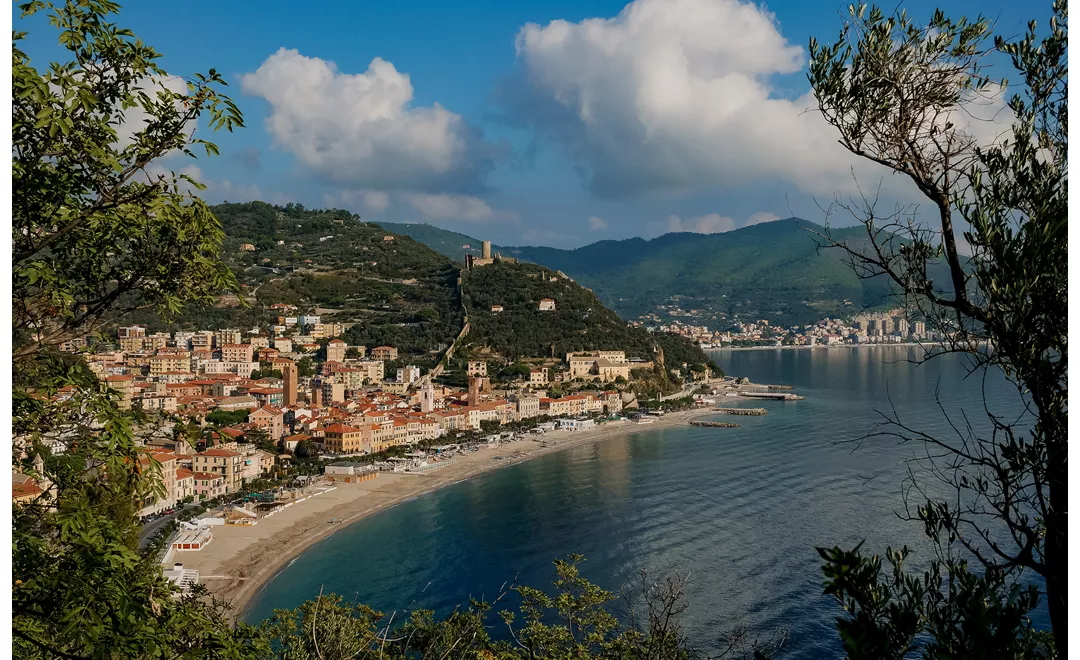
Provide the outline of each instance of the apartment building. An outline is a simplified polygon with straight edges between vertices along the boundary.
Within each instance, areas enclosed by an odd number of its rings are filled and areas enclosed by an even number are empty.
[[[214,473],[224,476],[225,493],[232,493],[241,489],[243,482],[243,456],[240,452],[221,449],[211,449],[195,454],[192,459],[192,471],[198,473]]]

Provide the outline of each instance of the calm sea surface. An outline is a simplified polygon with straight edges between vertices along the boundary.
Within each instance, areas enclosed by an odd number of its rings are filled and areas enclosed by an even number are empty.
[[[641,568],[656,576],[669,573],[689,574],[687,631],[702,650],[717,649],[719,635],[742,623],[766,635],[780,626],[789,630],[788,658],[836,657],[839,648],[833,622],[840,610],[823,594],[817,545],[852,547],[862,539],[874,553],[906,544],[924,558],[929,552],[918,526],[895,516],[902,506],[901,480],[917,447],[882,438],[866,442],[858,450],[850,443],[873,429],[881,411],[891,407],[920,430],[945,432],[948,423],[935,400],[936,391],[949,413],[963,409],[975,420],[982,414],[982,392],[1000,414],[1019,410],[1015,389],[999,377],[968,377],[963,358],[945,355],[919,367],[906,361],[917,349],[878,347],[854,349],[719,351],[713,357],[730,375],[747,376],[754,382],[791,384],[806,401],[765,403],[767,417],[739,417],[740,429],[680,427],[642,432],[560,452],[486,474],[402,504],[350,526],[310,549],[266,586],[251,603],[245,619],[263,620],[275,608],[294,607],[324,588],[388,612],[423,607],[445,612],[473,597],[492,597],[517,574],[522,583],[544,588],[553,580],[552,559],[576,552],[586,556],[583,575],[607,589],[631,594]]]

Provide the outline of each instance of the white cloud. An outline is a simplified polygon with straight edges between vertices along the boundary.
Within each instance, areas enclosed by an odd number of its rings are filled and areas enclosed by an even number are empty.
[[[685,191],[705,187],[734,187],[757,180],[783,180],[811,193],[828,193],[851,187],[850,165],[856,160],[836,144],[834,133],[817,114],[805,111],[815,105],[810,92],[795,100],[777,97],[772,83],[773,77],[801,72],[805,63],[804,50],[784,39],[773,15],[759,5],[733,0],[636,0],[611,19],[594,18],[575,23],[557,20],[543,26],[529,23],[520,30],[515,45],[523,73],[503,101],[511,115],[552,137],[566,149],[596,194],[616,197],[651,190]]]
[[[687,232],[706,234],[722,233],[749,226],[779,220],[779,216],[768,212],[760,211],[754,213],[741,223],[733,218],[715,213],[710,213],[690,218],[684,219],[675,214],[669,215],[664,222],[650,222],[647,226],[648,232],[652,234]]]
[[[746,221],[743,226],[747,226],[775,221],[780,219],[780,216],[769,212],[759,211],[751,215]]]
[[[233,203],[264,200],[263,194],[259,186],[254,184],[235,184],[228,180],[223,180],[219,181],[210,181],[204,182],[207,186],[207,193],[211,193],[216,197]]]
[[[737,227],[734,219],[714,213],[683,220],[677,215],[669,215],[666,221],[668,232],[690,232],[706,234],[720,233],[730,231]]]
[[[323,194],[324,204],[331,207],[342,206],[349,209],[356,210],[362,207],[367,211],[378,213],[385,211],[390,206],[390,197],[388,193],[376,190],[341,190]]]
[[[405,201],[412,206],[426,217],[431,219],[456,220],[479,222],[498,220],[516,220],[516,216],[511,213],[493,210],[485,201],[473,196],[456,194],[433,194],[415,193],[404,196]]]
[[[265,199],[259,185],[234,183],[227,179],[219,180],[207,179],[198,165],[190,164],[178,169],[172,169],[169,162],[165,160],[152,163],[143,170],[146,180],[155,182],[163,177],[166,182],[171,182],[175,174],[181,192],[189,193],[213,203],[222,201],[237,202],[245,202]],[[205,190],[199,190],[186,181],[179,179],[179,175],[185,175],[206,186]]]
[[[596,231],[602,231],[607,229],[607,224],[601,217],[593,216],[588,219],[588,225],[591,230]]]
[[[123,149],[131,145],[134,141],[136,134],[147,129],[147,121],[152,117],[139,105],[124,109],[118,105],[114,106],[115,118],[113,124],[117,134],[117,148]],[[159,93],[166,91],[178,94],[188,94],[187,82],[183,78],[176,76],[152,76],[141,80],[137,83],[132,91],[145,93],[152,101],[156,102]],[[194,122],[189,121],[184,127],[185,132],[190,136],[195,127]],[[178,110],[182,110],[182,103],[178,101],[173,101],[174,107]],[[170,151],[166,156],[180,154],[179,150]]]
[[[444,191],[468,192],[483,189],[482,179],[493,167],[491,147],[482,141],[478,131],[456,114],[436,104],[430,107],[412,107],[413,89],[409,76],[398,71],[392,63],[376,57],[364,73],[342,73],[333,62],[302,55],[296,50],[282,48],[266,59],[255,72],[240,76],[243,93],[262,97],[272,106],[265,125],[277,145],[294,154],[301,164],[332,183],[375,190]]]

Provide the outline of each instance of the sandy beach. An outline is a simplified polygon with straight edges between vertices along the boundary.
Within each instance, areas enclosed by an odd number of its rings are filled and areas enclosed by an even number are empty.
[[[200,581],[213,593],[231,603],[238,616],[259,588],[310,546],[357,521],[407,500],[486,472],[572,447],[638,432],[646,432],[687,423],[692,417],[709,414],[708,410],[696,409],[666,414],[652,424],[612,423],[581,431],[559,430],[543,435],[547,448],[532,439],[523,439],[455,458],[455,463],[429,472],[413,474],[381,472],[376,479],[356,484],[338,483],[336,488],[282,510],[252,526],[229,525],[213,527],[213,542],[199,552],[177,552],[174,560],[200,572]],[[511,458],[517,451],[526,455]],[[329,523],[331,518],[339,519],[340,523]]]

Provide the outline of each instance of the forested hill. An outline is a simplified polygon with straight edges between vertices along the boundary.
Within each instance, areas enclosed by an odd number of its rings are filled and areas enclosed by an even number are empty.
[[[385,230],[398,234],[408,236],[442,254],[463,263],[466,255],[481,257],[481,250],[482,240],[467,235],[436,227],[428,224],[412,223],[379,223]],[[492,250],[506,254],[514,248],[493,245]]]
[[[650,360],[656,342],[695,364],[707,359],[696,346],[685,340],[651,335],[643,330],[631,328],[588,290],[537,265],[497,263],[463,274],[464,303],[457,285],[462,265],[409,237],[394,233],[343,210],[309,210],[299,205],[275,206],[260,202],[212,206],[225,231],[222,255],[242,284],[249,307],[244,308],[226,298],[214,307],[190,307],[176,319],[164,320],[149,311],[136,314],[128,322],[147,324],[149,329],[210,329],[264,325],[281,314],[269,307],[277,302],[296,306],[296,314],[319,313],[325,320],[352,324],[343,338],[353,345],[391,345],[417,364],[432,366],[440,352],[451,343],[463,327],[465,306],[469,306],[473,332],[469,339],[512,357],[534,357],[565,354],[568,350],[616,348]],[[525,314],[533,298],[555,297],[558,310],[538,316],[535,302]],[[508,313],[493,320],[490,305],[503,304]]]
[[[624,350],[628,357],[638,357],[650,362],[658,358],[656,347],[662,348],[667,368],[709,364],[709,359],[695,343],[683,337],[659,333],[651,333],[639,327],[633,327],[606,306],[590,291],[570,279],[542,266],[524,263],[515,264],[498,262],[474,269],[463,274],[463,299],[468,312],[471,329],[466,341],[469,346],[487,348],[510,360],[525,357],[562,357],[569,351],[592,350]],[[539,310],[540,302],[545,299],[554,300],[555,310]]]
[[[718,327],[735,318],[765,318],[774,323],[795,324],[884,304],[888,291],[882,280],[860,280],[835,251],[819,250],[810,230],[822,230],[812,223],[792,218],[716,234],[672,233],[649,240],[638,238],[601,241],[573,250],[531,246],[496,248],[504,254],[562,271],[594,291],[600,299],[626,319],[656,311],[658,305],[705,309]],[[461,256],[442,245],[480,245],[478,240],[464,235],[442,236],[442,230],[426,225],[401,225],[402,230],[449,256]],[[860,229],[832,230],[837,237],[858,236]]]
[[[281,313],[269,307],[277,302],[297,306],[296,314],[319,312],[325,320],[353,324],[344,337],[350,344],[371,346],[392,345],[422,363],[433,358],[458,335],[464,320],[456,285],[459,267],[453,260],[408,237],[395,235],[344,210],[309,210],[299,205],[275,206],[260,202],[212,206],[226,233],[222,255],[240,281],[249,307],[244,308],[225,298],[215,307],[190,307],[175,319],[165,320],[150,312],[135,314],[130,322],[145,323],[151,330],[235,327],[247,328],[268,323]]]
[[[568,251],[541,247],[525,247],[508,250],[516,256],[564,271],[595,291],[598,296],[623,315],[631,318],[654,310],[657,305],[674,303],[683,309],[706,307],[729,318],[762,318],[785,325],[815,321],[826,316],[883,304],[888,292],[881,280],[860,280],[837,251],[819,249],[810,230],[823,231],[821,227],[793,218],[716,234],[670,233],[648,241],[638,238],[620,241],[604,241]],[[833,229],[834,236],[858,238],[860,229]]]

